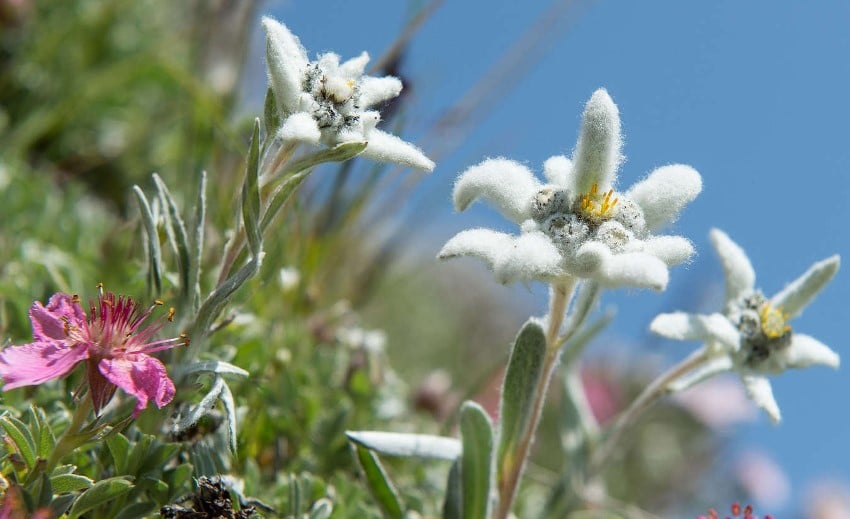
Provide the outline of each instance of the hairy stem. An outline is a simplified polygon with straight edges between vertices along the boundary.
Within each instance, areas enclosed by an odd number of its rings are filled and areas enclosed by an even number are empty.
[[[623,434],[646,410],[663,397],[669,394],[669,385],[677,379],[691,371],[706,361],[708,357],[704,348],[700,348],[682,361],[669,369],[648,385],[626,410],[621,413],[607,432],[601,444],[594,454],[588,468],[587,479],[589,480],[598,475],[613,455],[617,444]]]
[[[499,485],[499,501],[498,508],[494,517],[498,519],[505,519],[509,516],[519,483],[542,412],[548,387],[557,365],[560,349],[559,333],[564,320],[568,304],[574,290],[576,283],[574,279],[553,284],[550,303],[546,336],[546,355],[543,368],[543,375],[539,380],[536,387],[533,407],[528,426],[517,446],[516,452],[512,457],[515,461],[507,474],[500,478]]]

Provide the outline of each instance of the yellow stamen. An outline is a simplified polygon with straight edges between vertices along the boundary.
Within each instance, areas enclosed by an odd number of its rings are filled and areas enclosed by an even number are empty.
[[[173,322],[174,320],[175,315],[176,311],[174,307],[170,307],[167,315],[167,319],[169,322]]]
[[[158,300],[158,299],[154,301],[154,305],[159,306],[161,306],[165,304],[162,300]]]
[[[791,331],[791,327],[787,323],[789,315],[783,312],[780,306],[775,308],[769,303],[765,303],[760,310],[760,319],[761,329],[765,336],[771,339],[778,338]]]
[[[581,199],[581,213],[587,218],[593,220],[604,220],[613,217],[613,210],[620,199],[613,197],[614,192],[612,188],[600,196],[598,189],[598,184],[593,183],[590,193],[582,194]]]

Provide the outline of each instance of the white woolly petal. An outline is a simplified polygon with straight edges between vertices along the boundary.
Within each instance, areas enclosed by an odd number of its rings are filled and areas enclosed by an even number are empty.
[[[377,129],[372,129],[368,134],[368,145],[361,155],[374,160],[385,162],[390,162],[423,170],[429,172],[433,170],[435,166],[434,162],[429,159],[415,146],[395,136]]]
[[[809,335],[794,333],[792,337],[791,344],[785,349],[780,352],[782,360],[787,367],[794,368],[804,368],[815,364],[828,366],[837,369],[840,365],[840,359],[839,355],[827,346]]]
[[[454,186],[453,197],[455,208],[459,211],[465,210],[473,201],[480,197],[489,202],[507,218],[516,223],[520,224],[531,217],[531,205],[534,194],[541,188],[541,184],[527,168],[517,162],[502,158],[489,159],[469,168],[460,175]]]
[[[725,275],[726,287],[726,303],[734,300],[746,293],[752,291],[755,285],[755,272],[746,254],[741,247],[731,240],[727,234],[716,228],[710,231],[709,237],[721,261]]]
[[[460,256],[473,256],[483,259],[488,265],[492,269],[502,253],[512,247],[514,239],[512,235],[482,228],[477,228],[460,232],[449,240],[443,247],[438,255],[438,259],[447,259]]]
[[[630,188],[626,195],[640,206],[644,213],[647,229],[653,230],[671,223],[676,220],[684,206],[695,199],[702,189],[702,181],[699,173],[690,166],[678,164],[674,164],[657,168],[644,179]]]
[[[801,313],[808,304],[832,279],[839,269],[841,259],[837,254],[826,259],[813,264],[804,274],[788,285],[771,299],[771,304],[777,307],[781,307],[783,312],[793,317]]]
[[[299,96],[302,91],[302,82],[305,70],[308,64],[307,53],[297,37],[290,32],[284,25],[268,17],[263,17],[262,24],[266,33],[266,46],[267,66],[270,86],[274,92],[278,108],[282,115],[287,115],[297,110]]]
[[[660,291],[667,287],[669,276],[667,266],[660,260],[654,256],[640,252],[613,254],[607,245],[595,241],[589,241],[580,247],[575,256],[575,266],[580,277],[585,277],[594,279],[602,285],[610,288],[623,287],[651,288]]]
[[[339,74],[346,79],[352,80],[356,80],[362,76],[365,70],[365,68],[370,58],[367,52],[363,51],[359,56],[350,59],[341,64],[338,69]]]
[[[720,357],[711,358],[693,370],[678,378],[667,386],[668,390],[672,392],[678,392],[683,391],[700,383],[718,374],[729,371],[733,368],[733,361],[727,356],[718,356]]]
[[[661,236],[654,236],[644,240],[644,245],[643,250],[665,262],[669,267],[690,261],[695,251],[691,242],[684,237],[671,235],[663,235]]]
[[[572,187],[576,193],[589,192],[593,184],[597,184],[600,192],[606,191],[612,186],[617,168],[622,159],[621,150],[622,143],[620,121],[617,107],[605,89],[598,89],[591,97],[585,107],[580,135],[573,156],[574,171]]]
[[[314,118],[309,114],[302,112],[298,112],[291,115],[284,120],[278,132],[278,137],[285,142],[303,142],[313,144],[318,144],[321,137],[321,132]]]
[[[337,54],[332,52],[328,52],[318,56],[318,60],[317,63],[320,69],[327,75],[339,75],[339,68],[340,56]]]
[[[502,252],[495,266],[494,271],[498,280],[505,284],[517,281],[545,280],[560,276],[564,273],[561,267],[562,259],[561,253],[546,235],[540,232],[522,233],[522,235],[514,239],[512,244]]]
[[[749,374],[741,376],[748,396],[756,405],[765,410],[775,424],[779,423],[781,419],[781,414],[777,403],[773,395],[771,384],[767,378],[762,376]]]
[[[551,157],[544,162],[543,171],[545,177],[549,183],[564,187],[568,187],[568,180],[573,168],[572,162],[565,156],[559,155]]]
[[[701,341],[716,341],[722,344],[727,351],[735,351],[739,349],[740,341],[740,336],[737,329],[724,315],[717,313],[708,315],[698,314],[690,314],[682,312],[659,314],[650,325],[650,330],[657,334],[671,339]]]
[[[396,97],[399,95],[402,89],[402,82],[396,77],[389,76],[377,78],[368,76],[363,78],[360,84],[360,96],[359,101],[361,108],[368,108],[377,104]]]

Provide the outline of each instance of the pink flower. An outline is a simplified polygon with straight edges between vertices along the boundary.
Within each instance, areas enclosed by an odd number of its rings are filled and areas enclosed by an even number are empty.
[[[163,304],[158,301],[144,311],[132,298],[105,292],[100,285],[98,300],[91,302],[88,318],[80,303],[80,297],[59,292],[53,295],[46,306],[37,301],[32,305],[30,312],[34,341],[26,345],[8,347],[0,352],[0,375],[5,383],[3,391],[25,386],[39,384],[68,375],[80,361],[86,361],[88,382],[95,411],[99,412],[110,400],[117,386],[138,400],[133,414],[138,416],[151,399],[159,409],[171,401],[175,392],[174,383],[169,379],[164,364],[149,354],[189,342],[187,336],[160,340],[152,340],[167,322],[173,320],[173,308],[164,316],[151,324],[143,325],[156,307]]]

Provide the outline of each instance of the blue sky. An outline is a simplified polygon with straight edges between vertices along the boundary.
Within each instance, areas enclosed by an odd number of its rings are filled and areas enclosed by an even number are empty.
[[[459,229],[480,225],[510,229],[494,212],[480,205],[461,215],[451,214],[450,189],[456,173],[488,156],[509,156],[538,170],[548,156],[572,152],[583,104],[596,88],[606,86],[621,110],[627,160],[620,172],[620,186],[629,186],[655,167],[676,161],[692,165],[703,174],[704,190],[674,228],[694,241],[700,254],[689,268],[675,270],[666,296],[637,292],[612,294],[605,300],[619,306],[619,317],[609,334],[645,343],[647,322],[659,311],[700,308],[696,292],[716,302],[710,284],[723,281],[706,236],[711,227],[720,227],[747,250],[765,294],[772,294],[816,261],[835,253],[850,259],[850,149],[846,124],[850,110],[850,3],[840,0],[814,2],[717,0],[710,2],[574,2],[553,28],[544,54],[524,56],[519,64],[530,67],[494,99],[478,125],[460,138],[454,151],[440,158],[436,171],[419,186],[417,194],[433,221],[433,249]],[[418,143],[438,115],[465,95],[476,96],[473,86],[550,6],[549,2],[447,1],[416,36],[403,71],[415,86],[413,108],[407,116],[408,139]],[[774,379],[774,389],[785,419],[780,427],[772,427],[766,419],[739,429],[739,445],[756,445],[768,451],[789,472],[797,502],[807,481],[828,476],[850,481],[850,420],[845,412],[850,379],[846,369],[811,368]],[[407,14],[407,2],[326,0],[268,3],[264,10],[286,22],[312,53],[333,50],[347,58],[367,49],[375,57],[392,42]],[[794,324],[795,329],[815,336],[850,359],[844,328],[850,318],[850,267],[846,268]],[[651,351],[677,358],[685,354],[689,345],[650,341]],[[247,84],[249,97],[261,96],[263,73],[254,60],[261,82]]]

